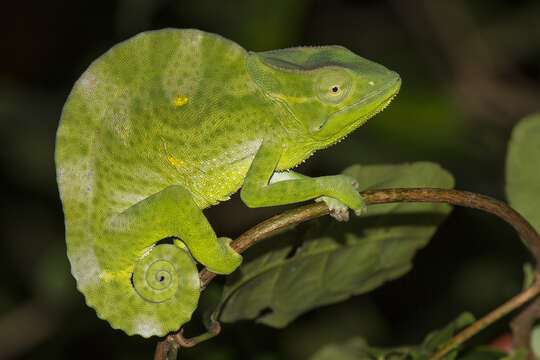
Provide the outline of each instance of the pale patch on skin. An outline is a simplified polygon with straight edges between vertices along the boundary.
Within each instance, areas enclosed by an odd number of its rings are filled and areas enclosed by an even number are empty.
[[[114,131],[121,140],[124,146],[127,146],[127,141],[132,131],[132,126],[131,122],[125,112],[126,105],[124,105],[119,107],[118,111],[113,112],[111,115],[111,123]]]
[[[81,162],[71,162],[64,164],[65,165],[59,169],[59,179],[77,178],[78,180],[77,186],[64,186],[64,183],[59,181],[59,188],[62,194],[67,198],[85,201],[89,201],[93,192],[94,186],[94,172],[90,169],[88,164]]]
[[[305,97],[292,97],[279,94],[271,94],[271,96],[281,100],[285,101],[289,103],[299,104],[308,102],[313,100],[313,99]]]
[[[148,196],[138,193],[124,191],[124,192],[121,191],[117,191],[114,195],[114,200],[117,205],[125,209],[131,206],[132,204],[137,203],[145,199]]]
[[[101,79],[107,79],[107,74],[102,74],[100,70],[93,73],[85,73],[84,77],[80,80],[82,87],[78,90],[83,92],[84,97],[91,99],[93,103],[106,103],[113,99],[115,100],[108,107],[98,110],[101,107],[89,107],[87,111],[94,112],[93,117],[98,119],[103,118],[108,119],[106,123],[121,141],[122,144],[127,145],[127,141],[132,132],[132,125],[131,120],[125,110],[129,108],[130,104],[129,100],[131,96],[131,89],[120,82],[115,83],[110,81],[104,81]]]
[[[178,46],[171,55],[167,65],[162,72],[168,75],[162,78],[162,86],[168,96],[175,99],[179,92],[184,92],[184,94],[192,94],[197,92],[202,74],[196,74],[197,69],[201,68],[203,61],[203,57],[191,55],[197,53],[203,38],[203,34],[187,30],[178,40]]]
[[[80,250],[81,255],[78,261],[78,265],[76,268],[72,268],[73,275],[77,280],[81,288],[96,282],[98,281],[100,275],[101,269],[99,265],[93,249],[91,246],[85,246],[85,248]]]
[[[84,89],[90,93],[94,92],[97,86],[98,82],[98,78],[93,74],[92,73],[88,73],[85,77],[80,80],[80,84],[82,87]]]
[[[141,316],[134,319],[134,332],[144,337],[148,337],[160,332],[161,330],[161,323],[154,318],[146,316]]]

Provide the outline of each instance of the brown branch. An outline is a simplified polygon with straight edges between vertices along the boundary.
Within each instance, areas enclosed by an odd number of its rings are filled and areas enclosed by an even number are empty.
[[[461,331],[441,346],[428,360],[436,360],[441,358],[449,352],[494,322],[522,305],[535,297],[540,293],[540,276],[537,274],[535,282],[532,286],[512,298],[505,303]],[[528,348],[529,346],[528,337],[527,340],[524,344],[518,344],[522,347]],[[519,315],[527,316],[526,311]],[[534,319],[531,317],[527,317],[527,319]],[[533,304],[537,303],[538,299]]]
[[[510,326],[512,330],[513,336],[513,345],[515,349],[522,348],[529,348],[530,333],[535,321],[540,315],[540,298],[537,298],[532,302],[517,316],[511,321]],[[528,359],[533,359],[535,358],[533,353],[529,351]]]
[[[154,360],[176,360],[178,351],[181,345],[174,339],[172,335],[168,335],[168,336],[157,344],[154,356]]]
[[[421,202],[444,203],[460,206],[479,209],[493,214],[508,222],[528,245],[537,262],[537,272],[540,256],[540,237],[531,225],[517,212],[501,201],[479,194],[464,191],[428,188],[399,188],[397,189],[369,190],[361,192],[362,197],[367,205],[401,202]],[[230,243],[234,250],[240,253],[276,232],[293,225],[329,214],[329,210],[324,203],[314,203],[279,214],[255,226]],[[159,342],[158,347],[161,353],[167,353],[162,350],[168,346],[181,346],[170,341],[181,334],[181,330]],[[216,275],[204,268],[200,273],[201,284],[203,290]],[[476,327],[476,332],[472,331],[469,338],[481,329]],[[485,327],[490,323],[482,320]],[[158,358],[156,350],[156,360],[166,358]],[[475,321],[471,326],[477,326]],[[457,347],[459,343],[452,345]]]
[[[518,233],[528,246],[533,255],[536,260],[536,271],[540,271],[540,236],[527,220],[523,218],[520,214],[501,201],[479,194],[465,191],[424,188],[405,189],[369,190],[361,193],[367,205],[396,202],[429,202],[446,203],[459,206],[473,208],[485,211],[494,214],[511,225]]]

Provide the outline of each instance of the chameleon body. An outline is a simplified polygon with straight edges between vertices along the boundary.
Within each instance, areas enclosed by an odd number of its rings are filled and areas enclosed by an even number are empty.
[[[91,64],[74,86],[64,107],[57,135],[56,156],[57,178],[65,216],[67,247],[73,275],[88,304],[115,328],[146,337],[155,335],[162,336],[187,322],[197,305],[200,290],[197,270],[193,258],[218,274],[229,274],[241,264],[241,257],[229,247],[229,238],[217,238],[201,210],[225,200],[242,186],[241,198],[250,207],[279,205],[319,198],[331,205],[336,217],[345,218],[349,208],[360,212],[364,205],[352,178],[342,175],[311,178],[288,171],[316,151],[338,141],[387,105],[400,88],[399,75],[338,46],[302,47],[263,52],[248,52],[235,43],[220,36],[196,30],[165,29],[142,33],[115,46]]]

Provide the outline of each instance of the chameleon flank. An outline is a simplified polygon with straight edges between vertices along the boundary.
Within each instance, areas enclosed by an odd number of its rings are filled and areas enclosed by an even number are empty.
[[[64,107],[57,134],[56,153],[57,179],[65,217],[67,250],[73,276],[88,305],[115,328],[145,337],[166,335],[189,320],[198,303],[200,285],[195,260],[218,274],[229,274],[241,264],[241,257],[229,247],[230,238],[217,237],[201,210],[226,200],[241,187],[241,199],[250,207],[281,205],[312,199],[327,202],[337,220],[347,220],[349,208],[359,214],[365,206],[352,177],[339,175],[311,178],[289,171],[317,151],[337,142],[385,107],[400,89],[399,75],[340,46],[302,47],[262,52],[248,52],[235,43],[220,36],[196,30],[165,29],[142,33],[115,46],[92,63],[75,84]]]

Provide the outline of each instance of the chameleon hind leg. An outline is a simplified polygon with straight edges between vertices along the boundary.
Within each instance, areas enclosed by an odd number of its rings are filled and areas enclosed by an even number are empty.
[[[242,257],[229,246],[230,238],[218,238],[201,210],[194,201],[190,192],[180,185],[174,185],[154,194],[134,205],[112,219],[109,223],[109,229],[117,231],[130,233],[131,241],[135,240],[137,244],[130,243],[130,246],[141,249],[147,248],[158,240],[173,236],[178,237],[186,244],[194,258],[207,267],[210,271],[220,274],[228,274],[235,270],[241,263]]]
[[[175,330],[191,319],[192,313],[196,309],[200,293],[200,281],[194,261],[182,248],[171,244],[152,245],[162,239],[173,236],[178,237],[186,244],[194,257],[215,273],[231,273],[241,262],[241,256],[231,249],[226,238],[217,238],[212,228],[186,189],[180,186],[171,186],[137,203],[121,213],[110,218],[104,222],[103,232],[92,249],[99,254],[100,263],[92,266],[101,266],[101,271],[99,275],[90,279],[81,290],[85,295],[88,304],[96,310],[100,318],[105,319],[115,328],[124,330],[128,334],[138,334],[145,337],[156,335],[163,336],[169,332]]]

